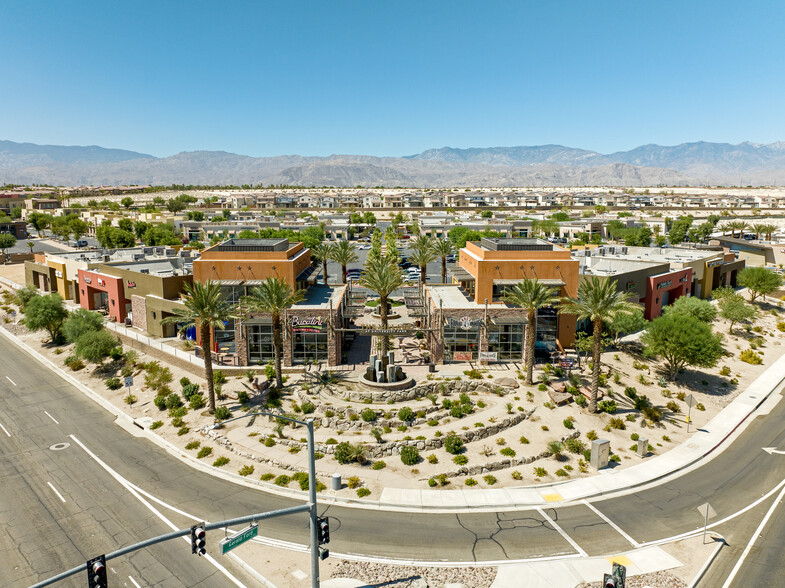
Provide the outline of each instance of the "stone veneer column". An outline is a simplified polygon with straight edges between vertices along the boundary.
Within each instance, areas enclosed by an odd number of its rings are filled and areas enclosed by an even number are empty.
[[[282,364],[285,366],[293,366],[293,337],[291,331],[291,327],[282,319],[282,337],[283,343]]]
[[[132,322],[133,326],[139,328],[147,333],[147,322],[146,299],[142,296],[133,294],[131,300],[133,320]]]
[[[243,324],[239,320],[235,320],[235,339],[236,353],[238,360],[238,366],[248,366],[248,326]]]

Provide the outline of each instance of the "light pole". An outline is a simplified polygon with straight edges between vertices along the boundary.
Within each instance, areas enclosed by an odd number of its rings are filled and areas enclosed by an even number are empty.
[[[308,448],[309,494],[308,507],[309,505],[311,565],[312,588],[319,588],[320,584],[319,573],[319,548],[317,532],[317,500],[315,466],[314,423],[313,419],[303,421],[288,417],[267,412],[260,411],[243,415],[217,423],[207,428],[207,430],[213,430],[221,427],[226,423],[257,415],[273,417],[303,425],[307,428]]]

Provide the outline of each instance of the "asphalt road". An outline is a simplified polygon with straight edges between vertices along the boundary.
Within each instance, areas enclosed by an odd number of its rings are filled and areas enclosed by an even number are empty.
[[[0,423],[10,432],[10,438],[0,431],[0,495],[19,497],[11,504],[1,503],[0,559],[13,562],[14,585],[22,585],[85,560],[89,556],[167,531],[121,485],[95,466],[92,458],[67,435],[72,434],[112,470],[156,498],[200,520],[218,520],[296,505],[296,501],[234,484],[194,470],[145,439],[133,436],[117,426],[106,412],[22,352],[0,338],[0,370],[17,384],[0,383]],[[489,561],[584,553],[597,556],[629,550],[636,543],[655,541],[700,528],[703,521],[696,507],[709,501],[721,520],[763,496],[785,478],[785,456],[766,454],[761,446],[785,447],[785,403],[778,403],[769,415],[756,418],[730,447],[697,470],[653,487],[591,503],[598,513],[582,503],[505,512],[445,513],[402,513],[331,506],[319,509],[331,517],[331,552],[431,561]],[[216,571],[190,555],[186,546],[167,546],[172,552],[144,554],[116,563],[134,567],[127,575],[170,572],[186,585],[198,585],[197,576],[207,582]],[[261,536],[301,543],[307,542],[307,517],[299,515],[271,520],[259,526]],[[180,528],[192,524],[191,520],[166,512]],[[50,481],[68,501],[60,504],[46,484]],[[71,442],[70,447],[57,452],[47,449],[57,442]],[[215,541],[208,533],[208,552],[214,553]],[[152,557],[149,566],[136,562]],[[57,426],[43,410],[60,422]]]

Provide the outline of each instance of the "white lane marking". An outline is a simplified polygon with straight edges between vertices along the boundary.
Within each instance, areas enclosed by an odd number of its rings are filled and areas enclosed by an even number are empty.
[[[640,547],[638,543],[629,535],[618,526],[605,515],[586,500],[580,501],[584,504],[607,523],[623,537],[632,544],[636,548]]]
[[[174,531],[180,529],[153,506],[134,489],[132,484],[115,471],[90,450],[79,440],[73,435],[68,435],[76,443],[95,461],[117,481],[123,486],[149,510]],[[248,588],[235,577],[223,566],[207,553],[204,558],[208,561],[229,579],[233,583],[240,588]],[[190,544],[190,537],[182,537],[183,540]]]
[[[10,434],[5,427],[1,424],[0,423],[0,427],[3,431],[8,437],[12,436]]]
[[[56,423],[54,424],[59,424],[59,422],[46,411],[44,411],[47,416],[54,422]]]
[[[14,386],[18,386],[17,385],[10,377],[6,376],[6,380],[7,378],[9,382],[11,382]]]
[[[136,588],[141,588],[141,587],[134,579],[134,578],[129,575],[128,577],[131,582],[133,583]]]
[[[754,544],[763,530],[768,521],[785,495],[785,488],[783,488],[757,528],[753,534],[745,549],[723,585],[723,588],[729,588],[738,572],[742,566],[745,559],[751,550]]]
[[[52,482],[46,482],[53,491],[60,499],[64,504],[66,501],[63,497],[58,491],[51,483]]]
[[[536,507],[537,512],[549,522],[553,527],[564,539],[568,541],[573,548],[583,557],[588,557],[586,552],[550,517],[540,507]]]

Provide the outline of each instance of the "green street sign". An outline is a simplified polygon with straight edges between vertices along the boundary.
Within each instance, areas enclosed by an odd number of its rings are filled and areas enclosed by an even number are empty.
[[[231,536],[224,539],[219,542],[221,549],[221,553],[224,555],[236,547],[242,544],[252,538],[257,536],[258,532],[258,525],[254,524],[239,531]]]

